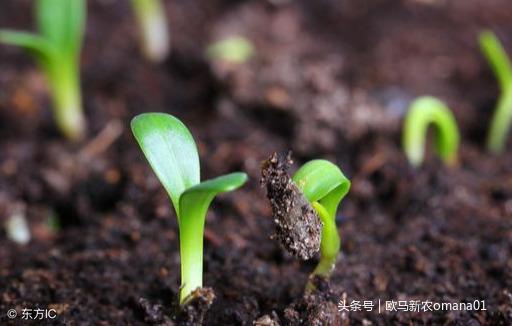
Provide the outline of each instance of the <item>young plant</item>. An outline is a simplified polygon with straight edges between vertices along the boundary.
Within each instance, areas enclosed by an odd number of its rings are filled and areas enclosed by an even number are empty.
[[[243,37],[239,36],[234,36],[219,41],[212,44],[208,47],[206,51],[206,55],[210,58],[224,61],[237,64],[241,64],[247,61],[250,57],[254,55],[255,50],[251,42],[247,39]]]
[[[485,31],[480,34],[479,40],[481,49],[488,61],[499,83],[501,91],[501,95],[498,100],[492,119],[487,140],[487,147],[489,151],[497,153],[502,152],[506,144],[506,138],[512,124],[512,67],[509,59],[502,45],[494,33],[490,31]]]
[[[317,159],[308,162],[301,167],[295,174],[292,179],[313,207],[320,218],[323,225],[321,236],[320,251],[321,255],[320,260],[312,275],[319,275],[325,277],[329,277],[335,266],[337,256],[340,249],[340,238],[336,224],[336,215],[339,204],[348,192],[351,184],[349,180],[336,165],[326,160]],[[314,288],[311,277],[305,289],[308,290]]]
[[[43,71],[51,89],[54,105],[54,114],[57,125],[65,136],[72,140],[79,140],[85,135],[85,121],[82,110],[79,76],[79,65],[84,27],[86,9],[84,0],[37,0],[35,13],[39,34],[4,29],[0,29],[0,43],[8,44],[22,47],[32,55]]]
[[[427,130],[431,123],[435,128],[435,149],[442,160],[448,165],[452,165],[456,163],[457,159],[457,153],[459,142],[459,131],[455,120],[449,108],[441,101],[433,97],[423,96],[413,101],[407,114],[404,123],[402,138],[403,149],[409,161],[413,166],[417,166],[421,165],[424,159]]]
[[[206,181],[200,182],[200,168],[198,152],[193,137],[185,125],[178,119],[168,114],[160,113],[147,113],[136,116],[131,123],[132,131],[144,154],[172,201],[178,220],[180,244],[181,270],[180,304],[184,304],[191,293],[196,289],[202,287],[203,257],[203,237],[205,218],[210,203],[217,194],[232,191],[243,185],[247,179],[247,174],[238,172],[226,175]]]
[[[168,55],[170,48],[170,39],[167,21],[164,8],[160,0],[132,0],[132,5],[139,28],[139,32],[142,50],[144,54],[150,61],[157,62],[163,61]]]

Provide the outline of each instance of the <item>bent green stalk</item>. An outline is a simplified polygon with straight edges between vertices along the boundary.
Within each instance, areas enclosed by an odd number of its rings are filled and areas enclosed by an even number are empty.
[[[0,43],[19,46],[28,51],[35,59],[44,73],[49,84],[53,100],[54,115],[57,126],[68,139],[76,141],[82,139],[85,133],[86,125],[82,109],[79,75],[79,60],[84,30],[86,9],[84,0],[37,0],[36,7],[37,24],[39,35],[26,32],[8,30],[4,29],[0,30]]]
[[[456,163],[457,159],[457,152],[460,138],[458,128],[455,119],[447,106],[439,100],[433,97],[423,96],[413,101],[407,114],[404,122],[402,138],[403,149],[409,161],[413,166],[417,166],[421,165],[424,159],[428,126],[432,125],[435,129],[435,150],[445,164],[452,165]]]
[[[148,59],[154,62],[161,62],[167,57],[170,47],[170,37],[168,29],[168,25],[165,13],[165,9],[160,0],[132,0],[132,4],[133,8],[139,28],[139,32],[142,50]]]
[[[321,258],[317,266],[313,272],[314,275],[321,275],[327,277],[329,276],[334,268],[338,252],[340,251],[340,236],[339,236],[335,221],[335,216],[331,216],[321,204],[317,202],[313,202],[312,205],[319,216],[323,224],[320,252],[321,252]]]
[[[177,215],[180,239],[181,275],[180,303],[185,304],[193,291],[202,286],[203,260],[203,245],[204,225],[207,211],[214,197],[220,193],[232,191],[243,185],[247,179],[247,174],[238,172],[222,176],[206,181],[200,182],[200,175],[199,158],[196,145],[190,132],[182,122],[173,116],[162,113],[146,113],[135,117],[131,123],[132,131],[143,152],[155,173],[169,195]]]
[[[494,33],[490,31],[485,31],[480,34],[479,39],[481,49],[484,55],[487,59],[498,81],[501,90],[501,94],[499,98],[492,118],[487,140],[487,147],[489,151],[496,153],[502,152],[505,148],[507,136],[512,124],[512,66],[508,57],[502,45]]]
[[[293,176],[293,180],[304,194],[315,210],[323,223],[320,248],[321,257],[319,262],[312,275],[319,275],[328,278],[331,274],[335,266],[337,256],[340,250],[340,238],[336,224],[336,215],[340,202],[346,195],[350,188],[350,181],[335,164],[325,160],[312,160],[303,165]],[[312,290],[314,287],[311,276],[306,288],[306,292]]]

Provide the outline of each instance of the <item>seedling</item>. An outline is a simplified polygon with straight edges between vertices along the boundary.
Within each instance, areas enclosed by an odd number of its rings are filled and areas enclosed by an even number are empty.
[[[421,165],[424,159],[427,130],[431,123],[435,128],[435,149],[442,160],[448,165],[452,165],[456,163],[457,159],[457,153],[459,142],[459,131],[455,120],[449,108],[441,101],[433,97],[423,96],[413,101],[407,114],[404,123],[402,138],[403,149],[409,161],[413,166],[417,166]]]
[[[203,257],[203,238],[205,218],[210,203],[217,194],[232,191],[243,185],[247,179],[247,174],[238,172],[226,175],[206,181],[200,182],[200,169],[198,152],[193,137],[185,125],[178,119],[168,114],[160,113],[147,113],[136,116],[131,123],[132,131],[144,154],[172,201],[178,220],[180,243],[181,269],[181,279],[180,304],[186,303],[189,296],[195,289],[202,287]]]
[[[292,163],[290,155],[274,154],[262,164],[262,184],[267,188],[267,196],[270,201],[276,226],[276,232],[275,236],[290,253],[304,260],[311,258],[316,252],[320,251],[321,255],[319,263],[313,272],[311,276],[319,275],[325,277],[329,277],[335,265],[337,255],[340,249],[340,239],[336,225],[336,214],[339,204],[350,189],[350,182],[336,165],[326,160],[313,160],[303,165],[291,179],[287,171]],[[314,288],[311,277],[305,290]]]
[[[254,55],[254,47],[251,42],[247,39],[243,37],[239,36],[234,36],[219,41],[212,44],[208,47],[206,53],[209,58],[239,64],[246,62],[250,57]]]
[[[501,94],[499,98],[492,118],[487,141],[487,147],[489,151],[496,153],[502,152],[505,147],[507,135],[512,124],[512,67],[509,59],[502,45],[494,33],[490,31],[485,31],[481,33],[479,38],[481,50],[487,59],[498,81],[501,90]]]
[[[164,8],[160,0],[132,0],[132,5],[138,25],[142,50],[144,54],[150,61],[157,62],[163,61],[168,55],[170,48],[170,39],[167,21]]]
[[[336,165],[326,160],[317,159],[308,162],[301,167],[295,174],[292,179],[297,185],[311,204],[320,218],[323,224],[321,239],[320,251],[321,255],[320,260],[312,275],[319,275],[325,277],[329,277],[335,266],[337,256],[340,249],[340,238],[336,224],[336,214],[341,201],[349,191],[351,184],[349,180]],[[311,289],[313,286],[311,277],[306,289]]]
[[[86,7],[84,0],[37,0],[35,10],[36,18],[39,34],[4,29],[0,30],[0,42],[21,47],[34,57],[47,78],[52,94],[54,105],[54,114],[57,125],[65,136],[72,140],[79,140],[84,136],[85,128],[85,121],[82,110],[79,76],[79,64],[84,28]]]

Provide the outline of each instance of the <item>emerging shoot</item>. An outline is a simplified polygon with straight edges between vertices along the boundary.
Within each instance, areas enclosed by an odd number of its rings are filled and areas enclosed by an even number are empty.
[[[214,43],[210,45],[207,49],[206,53],[209,58],[215,59],[237,64],[241,64],[245,62],[254,55],[255,50],[251,42],[247,39],[243,37],[239,36],[233,36]]]
[[[168,55],[170,48],[170,38],[167,21],[164,8],[160,0],[132,0],[132,4],[138,25],[141,45],[143,53],[150,61],[157,62],[162,62]]]
[[[492,119],[487,140],[487,147],[489,151],[496,153],[502,152],[506,144],[506,139],[512,123],[512,67],[509,59],[502,45],[494,33],[490,31],[485,31],[480,34],[479,40],[481,49],[488,61],[499,83],[501,91],[501,95],[498,100]]]
[[[336,165],[326,160],[313,160],[303,165],[291,179],[286,171],[292,162],[289,156],[274,154],[262,164],[262,184],[266,187],[276,224],[276,236],[287,250],[303,259],[310,259],[319,249],[321,254],[320,261],[311,276],[318,275],[328,278],[333,270],[340,247],[340,239],[336,225],[336,214],[339,204],[348,192],[350,188],[350,182]],[[311,277],[305,289],[310,291],[314,286]]]
[[[421,165],[424,159],[427,133],[428,127],[432,124],[435,128],[435,148],[438,154],[445,164],[452,165],[456,163],[457,159],[457,153],[459,142],[459,131],[455,120],[449,108],[441,101],[433,97],[423,96],[413,101],[407,114],[404,123],[402,138],[403,149],[409,161],[413,166],[417,166]]]
[[[4,29],[0,29],[0,42],[21,47],[34,57],[45,75],[51,89],[54,105],[54,114],[57,125],[66,137],[75,141],[83,138],[85,131],[85,121],[82,110],[79,76],[79,64],[84,30],[85,14],[86,9],[84,0],[36,0],[36,15],[39,34]]]
[[[293,180],[311,204],[322,221],[323,226],[322,230],[320,251],[321,255],[319,263],[313,272],[312,276],[319,275],[328,278],[335,266],[337,256],[340,249],[340,238],[336,224],[336,214],[341,201],[349,191],[351,184],[349,180],[336,165],[326,160],[317,159],[308,162],[301,167],[293,176]],[[314,288],[311,277],[305,289],[308,290]]]
[[[200,168],[198,152],[193,137],[185,125],[178,119],[168,114],[160,113],[146,113],[136,116],[131,123],[132,131],[144,154],[158,178],[166,190],[172,202],[178,219],[180,244],[181,277],[180,304],[186,303],[189,296],[194,290],[202,287],[203,260],[203,236],[206,213],[213,198],[220,193],[232,191],[243,185],[247,179],[247,174],[238,172],[226,175],[206,181],[200,182]]]

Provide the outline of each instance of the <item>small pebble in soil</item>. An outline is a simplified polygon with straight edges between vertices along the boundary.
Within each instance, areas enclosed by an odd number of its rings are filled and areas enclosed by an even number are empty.
[[[289,154],[280,154],[274,153],[267,160],[263,162],[261,170],[262,175],[261,184],[267,191],[267,196],[270,202],[276,227],[276,231],[272,238],[277,238],[287,251],[303,260],[310,259],[319,251],[322,225],[321,221],[314,209],[301,191],[293,181],[288,172],[289,167],[293,163]]]
[[[254,326],[280,326],[279,319],[279,318],[275,312],[274,312],[270,315],[265,315],[255,320],[253,323]]]

